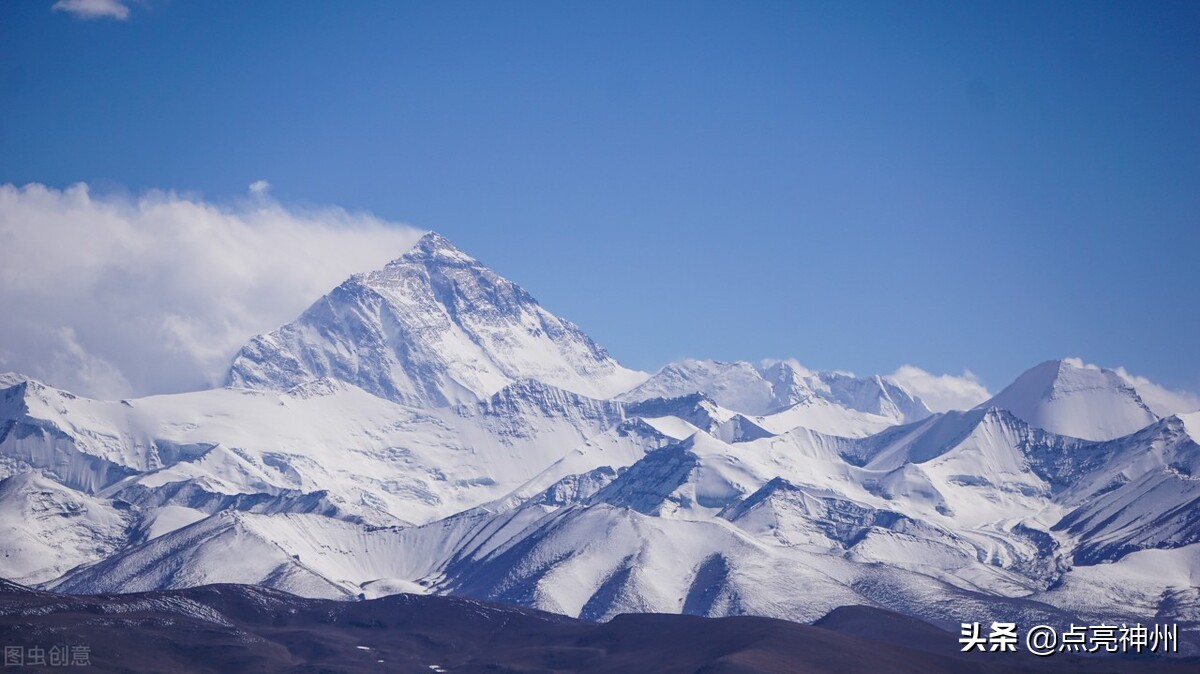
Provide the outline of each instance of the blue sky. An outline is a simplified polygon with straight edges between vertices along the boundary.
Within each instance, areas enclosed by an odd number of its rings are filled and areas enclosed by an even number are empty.
[[[1069,355],[1130,370],[1171,386],[1200,390],[1200,275],[1196,270],[1200,196],[1200,5],[1185,2],[1129,3],[454,2],[328,3],[151,0],[129,3],[127,17],[86,20],[33,0],[0,4],[0,183],[43,183],[58,189],[85,180],[96,193],[133,194],[164,187],[227,204],[245,198],[248,183],[265,178],[278,202],[298,207],[331,204],[436,231],[531,291],[548,308],[575,321],[628,365],[650,370],[683,355],[726,359],[794,356],[811,367],[886,373],[907,362],[937,372],[975,371],[995,391],[1037,361]]]

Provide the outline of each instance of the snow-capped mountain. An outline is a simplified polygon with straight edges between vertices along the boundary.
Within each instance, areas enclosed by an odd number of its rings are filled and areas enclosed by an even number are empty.
[[[667,365],[640,385],[620,396],[621,400],[640,401],[655,398],[674,398],[693,393],[703,393],[719,405],[731,410],[763,419],[765,427],[784,431],[801,426],[828,433],[843,435],[866,435],[896,424],[912,422],[929,416],[931,412],[922,401],[899,385],[880,376],[861,378],[842,372],[813,372],[793,361],[769,361],[757,366],[745,361],[731,362],[687,359]]]
[[[178,588],[213,582],[253,583],[315,597],[348,598],[412,592],[470,596],[598,619],[632,611],[762,615],[810,621],[846,604],[882,606],[930,620],[1144,620],[1157,615],[1200,625],[1200,490],[1200,416],[1155,416],[1125,376],[1072,360],[1043,362],[976,409],[933,414],[919,398],[885,377],[809,371],[793,361],[747,362],[679,361],[648,377],[624,368],[574,326],[546,312],[523,291],[433,234],[383,270],[350,278],[296,320],[244,347],[231,367],[230,388],[118,401],[89,400],[21,376],[0,374],[0,577],[81,593]]]
[[[1045,362],[1029,370],[990,400],[981,404],[980,408],[997,407],[1005,409],[1031,424],[1058,434],[1094,440],[1110,440],[1136,431],[1159,419],[1143,401],[1134,387],[1116,372],[1083,364],[1078,358]]]
[[[284,390],[320,377],[331,377],[393,401],[422,406],[437,406],[481,400],[517,380],[532,379],[592,397],[610,397],[639,383],[646,376],[622,367],[576,326],[545,311],[527,291],[493,272],[437,234],[429,232],[411,250],[378,271],[354,276],[312,305],[296,321],[251,341],[235,357],[228,378],[232,386]]]

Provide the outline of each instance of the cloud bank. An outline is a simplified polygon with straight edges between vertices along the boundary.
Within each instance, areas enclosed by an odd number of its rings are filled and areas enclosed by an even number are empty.
[[[153,192],[137,197],[95,197],[83,183],[61,190],[34,183],[21,187],[0,184],[0,338],[0,369],[20,372],[82,395],[110,398],[189,390],[222,383],[231,356],[250,338],[293,319],[311,303],[353,273],[377,268],[409,249],[422,232],[414,228],[335,208],[306,211],[287,208],[267,198],[263,189],[241,206],[225,207],[172,192]]]
[[[973,372],[965,370],[961,376],[947,375],[935,375],[913,365],[903,365],[888,377],[922,399],[933,412],[969,409],[993,397]]]
[[[93,20],[105,18],[110,18],[122,21],[128,18],[130,11],[129,7],[120,0],[58,0],[51,8],[55,11],[64,11],[78,18],[86,20]]]

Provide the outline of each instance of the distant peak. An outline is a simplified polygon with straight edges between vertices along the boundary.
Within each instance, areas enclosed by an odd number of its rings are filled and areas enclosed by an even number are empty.
[[[475,262],[474,258],[466,254],[447,239],[435,231],[430,231],[420,238],[414,246],[400,258],[391,263],[393,265],[414,262],[427,262],[432,260],[466,262]]]
[[[450,241],[440,234],[434,231],[430,231],[423,235],[418,241],[414,248],[426,251],[445,250],[443,249],[458,250]]]
[[[1047,396],[1052,396],[1059,393],[1064,389],[1070,390],[1082,381],[1094,388],[1114,386],[1121,388],[1117,377],[1108,377],[1109,371],[1093,365],[1087,365],[1079,358],[1064,358],[1045,361],[1023,372],[1014,383],[1023,383],[1029,392]],[[983,407],[992,405],[992,401],[988,401],[978,406]]]
[[[1076,357],[1042,362],[1025,372],[992,399],[981,404],[978,408],[1000,407],[1032,426],[1058,434],[1090,440],[1108,440],[1135,432],[1159,419],[1147,406],[1133,387],[1115,371],[1088,364]]]

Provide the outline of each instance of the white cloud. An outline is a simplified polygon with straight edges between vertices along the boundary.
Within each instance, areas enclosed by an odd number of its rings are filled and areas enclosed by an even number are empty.
[[[1131,374],[1123,367],[1118,367],[1114,371],[1133,386],[1139,396],[1154,413],[1161,417],[1200,410],[1200,396],[1189,391],[1168,389],[1151,381],[1147,378]]]
[[[56,11],[65,11],[80,19],[93,20],[104,18],[112,18],[118,20],[124,20],[128,18],[130,11],[128,6],[121,0],[58,0],[51,8]]]
[[[406,251],[422,233],[415,229],[334,208],[299,212],[262,197],[236,207],[224,207],[171,192],[151,192],[138,198],[94,197],[84,183],[60,190],[33,183],[23,187],[0,185],[0,308],[0,370],[14,370],[87,396],[114,397],[184,390],[222,383],[230,357],[251,337],[294,319],[305,307],[353,273],[377,268]]]
[[[1067,357],[1062,359],[1062,362],[1079,369],[1085,369],[1098,371],[1104,369],[1097,365],[1089,363],[1086,363],[1081,357]]]
[[[80,344],[74,329],[70,327],[59,328],[42,332],[45,343],[51,348],[50,357],[43,371],[45,376],[41,378],[47,381],[68,381],[79,382],[74,388],[99,398],[118,398],[130,391],[132,387],[117,367],[103,358],[87,352]]]
[[[796,360],[798,359],[792,358],[777,359],[773,358],[765,358],[760,361],[760,366],[764,368],[769,368],[777,364],[782,363],[786,364],[801,376],[811,376],[817,374]]]
[[[891,379],[922,399],[933,412],[969,409],[989,399],[991,395],[975,374],[966,369],[961,376],[947,375],[935,375],[913,365],[903,365],[890,375]]]
[[[270,189],[271,185],[267,180],[263,179],[261,180],[256,180],[249,185],[248,190],[251,195],[265,195]]]

